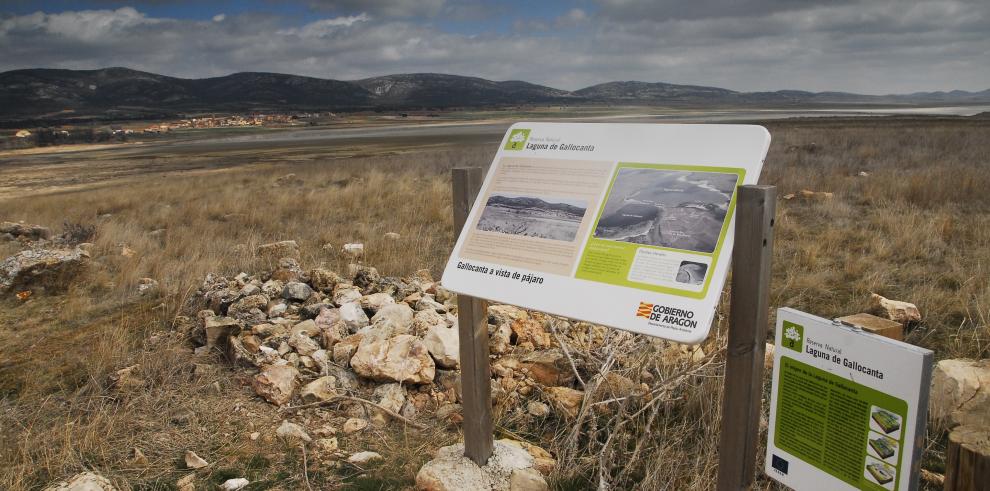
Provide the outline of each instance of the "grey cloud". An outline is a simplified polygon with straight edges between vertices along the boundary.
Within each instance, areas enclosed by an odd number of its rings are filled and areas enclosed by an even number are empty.
[[[787,9],[757,16],[620,20],[603,12],[567,15],[542,22],[531,19],[518,19],[511,33],[468,34],[446,32],[428,23],[383,15],[385,11],[328,11],[324,18],[298,26],[272,14],[227,15],[223,22],[152,18],[133,8],[83,12],[0,16],[0,70],[42,66],[76,68],[122,66],[183,77],[216,76],[238,71],[271,71],[340,79],[352,79],[401,72],[437,72],[478,76],[496,80],[519,79],[571,90],[610,80],[636,80],[713,85],[740,90],[807,89],[881,93],[960,88],[979,91],[990,87],[990,67],[985,63],[990,44],[987,8],[977,3],[945,1],[863,5],[835,4]]]
[[[596,0],[602,16],[619,20],[647,20],[658,21],[684,19],[703,19],[733,17],[740,18],[768,15],[774,13],[808,9],[827,3],[831,5],[843,5],[852,4],[856,0],[832,0],[828,2],[809,0],[695,0],[688,2],[673,0]]]
[[[380,16],[401,18],[408,17],[432,17],[437,15],[443,10],[446,0],[310,0],[309,5],[315,9],[343,13],[360,13],[365,12]]]

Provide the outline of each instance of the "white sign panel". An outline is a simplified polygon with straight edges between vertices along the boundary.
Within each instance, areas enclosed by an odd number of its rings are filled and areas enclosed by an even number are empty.
[[[690,344],[699,342],[707,337],[728,269],[733,240],[733,228],[737,186],[757,183],[770,140],[768,132],[760,126],[738,125],[515,123],[507,132],[442,276],[444,286],[455,292]]]
[[[844,490],[904,491],[917,489],[918,461],[924,441],[933,352],[909,344],[861,331],[792,309],[778,309],[770,415],[765,473],[795,490]]]

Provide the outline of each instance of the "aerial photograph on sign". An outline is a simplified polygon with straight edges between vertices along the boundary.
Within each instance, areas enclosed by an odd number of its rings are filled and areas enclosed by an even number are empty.
[[[496,193],[489,197],[477,225],[478,230],[564,241],[574,241],[581,222],[587,210],[587,202],[583,200],[519,195],[506,193]]]
[[[726,173],[685,171],[650,168],[620,167],[610,190],[609,195],[594,232],[596,238],[707,253],[711,253],[715,250],[738,178],[736,174]]]

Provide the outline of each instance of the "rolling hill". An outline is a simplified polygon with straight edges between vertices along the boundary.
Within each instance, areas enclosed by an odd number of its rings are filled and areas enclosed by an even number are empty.
[[[568,105],[599,104],[690,106],[745,105],[771,106],[849,104],[959,104],[990,103],[990,90],[979,92],[951,91],[877,96],[835,92],[812,92],[789,90],[766,92],[741,92],[715,87],[632,81],[608,82],[573,91],[562,90],[521,81],[493,81],[475,77],[430,73],[389,75],[353,81],[346,81],[273,73],[245,72],[214,78],[186,79],[116,67],[95,70],[25,69],[0,73],[0,121],[48,121],[72,119],[124,119],[213,112],[395,110],[554,104]]]

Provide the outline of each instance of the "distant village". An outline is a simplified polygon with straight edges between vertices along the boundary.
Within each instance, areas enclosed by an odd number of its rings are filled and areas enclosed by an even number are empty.
[[[115,143],[129,141],[129,138],[140,140],[151,138],[178,130],[296,125],[307,124],[311,121],[333,119],[337,117],[333,112],[321,113],[228,115],[196,117],[149,124],[75,125],[16,130],[3,139],[3,147],[8,149],[78,143]]]

